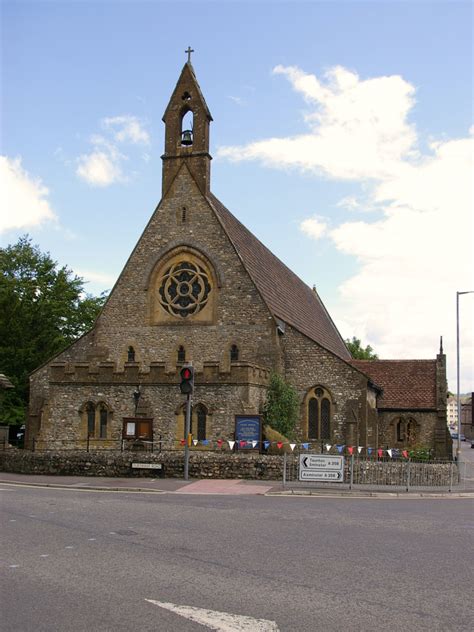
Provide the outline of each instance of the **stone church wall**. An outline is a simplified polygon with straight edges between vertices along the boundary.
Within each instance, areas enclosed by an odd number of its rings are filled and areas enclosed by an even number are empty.
[[[308,390],[316,385],[320,385],[328,389],[333,399],[334,407],[332,423],[332,442],[352,445],[356,444],[357,438],[357,419],[360,425],[365,424],[366,420],[367,396],[367,380],[359,372],[330,352],[324,349],[290,326],[287,325],[285,333],[281,338],[283,353],[285,378],[297,389],[301,403],[301,410],[300,417],[302,424],[305,417],[305,411],[303,407],[304,398]]]

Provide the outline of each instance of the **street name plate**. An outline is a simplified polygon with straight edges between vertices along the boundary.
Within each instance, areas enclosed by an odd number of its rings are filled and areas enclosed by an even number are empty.
[[[160,463],[132,463],[131,466],[134,469],[162,469],[162,464]]]
[[[305,455],[300,455],[299,470],[299,481],[328,481],[343,482],[344,478],[344,456],[322,455]]]

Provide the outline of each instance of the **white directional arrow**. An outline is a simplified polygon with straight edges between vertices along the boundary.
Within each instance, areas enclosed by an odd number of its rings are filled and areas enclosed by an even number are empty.
[[[150,599],[144,599],[148,602],[170,611],[185,618],[206,626],[212,630],[219,632],[280,632],[276,622],[262,619],[257,619],[247,616],[238,615],[190,606],[179,605],[167,602],[162,602]]]

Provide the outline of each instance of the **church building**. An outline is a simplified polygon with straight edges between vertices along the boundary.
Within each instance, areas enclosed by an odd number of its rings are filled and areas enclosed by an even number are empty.
[[[436,456],[447,456],[451,448],[446,425],[446,363],[442,349],[434,360],[354,361],[318,294],[286,267],[211,193],[209,139],[211,116],[189,60],[184,66],[163,117],[165,132],[162,178],[162,198],[128,260],[92,330],[32,374],[26,445],[45,449],[64,448],[120,448],[124,441],[161,441],[163,448],[182,449],[185,397],[179,391],[180,371],[184,363],[191,362],[196,372],[191,431],[199,449],[215,449],[216,442],[228,449],[226,441],[234,439],[236,416],[262,414],[271,373],[278,373],[297,390],[300,402],[298,439],[319,448],[322,444],[393,448],[423,445],[433,450]],[[192,126],[182,124],[192,118]]]

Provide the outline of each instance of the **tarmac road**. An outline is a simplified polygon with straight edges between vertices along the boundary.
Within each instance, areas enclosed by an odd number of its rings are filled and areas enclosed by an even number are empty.
[[[471,608],[473,501],[469,498],[381,498],[267,497],[259,495],[202,495],[171,493],[137,493],[36,488],[0,484],[2,491],[0,522],[2,534],[1,586],[3,629],[9,632],[51,631],[72,632],[189,631],[208,630],[262,632],[273,630],[303,632],[353,630],[470,630]],[[178,607],[193,607],[207,611],[184,609]]]

